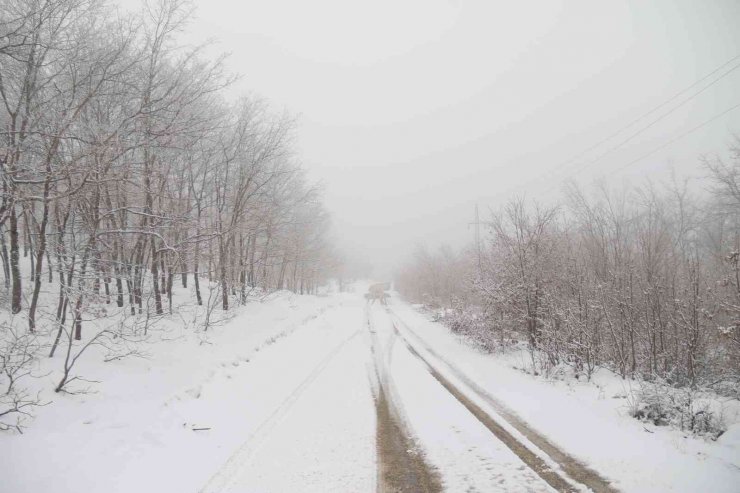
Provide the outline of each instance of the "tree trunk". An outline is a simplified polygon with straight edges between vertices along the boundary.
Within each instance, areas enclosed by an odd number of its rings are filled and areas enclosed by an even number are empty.
[[[2,257],[2,264],[4,275],[4,285],[7,290],[10,287],[11,279],[10,267],[9,262],[9,255],[5,239],[4,232],[1,228],[0,231],[0,254]]]
[[[48,196],[49,192],[49,178],[47,178],[44,191],[44,201],[42,219],[39,229],[39,237],[36,254],[36,262],[35,271],[33,275],[34,285],[31,302],[28,315],[30,332],[35,332],[35,315],[42,282],[42,272],[44,255],[46,251],[46,230],[48,222],[49,210]]]
[[[224,243],[220,237],[219,241],[220,269],[220,277],[222,292],[222,307],[224,311],[228,310],[229,306],[229,294],[228,290],[226,274],[227,270],[226,265],[226,249]]]
[[[21,305],[22,283],[19,265],[19,243],[18,220],[14,204],[10,208],[10,215],[9,220],[10,224],[10,265],[12,280],[11,311],[14,315],[21,311]]]
[[[159,286],[158,262],[158,255],[156,251],[155,242],[153,236],[150,243],[151,245],[151,271],[153,288],[152,289],[155,299],[155,306],[156,314],[159,315],[163,314],[161,294]]]

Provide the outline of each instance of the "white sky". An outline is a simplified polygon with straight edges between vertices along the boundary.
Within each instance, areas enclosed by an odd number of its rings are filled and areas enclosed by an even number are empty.
[[[314,177],[324,182],[327,206],[333,214],[336,234],[346,251],[390,269],[417,243],[462,245],[473,237],[468,227],[476,201],[484,212],[516,193],[546,201],[556,198],[563,180],[576,178],[585,183],[600,175],[614,182],[664,176],[670,166],[684,174],[699,175],[698,158],[703,153],[724,152],[732,133],[740,133],[740,108],[652,156],[619,171],[625,164],[740,101],[740,68],[614,153],[593,163],[589,160],[610,148],[605,145],[567,167],[559,164],[592,145],[740,53],[740,3],[736,0],[531,1],[455,0],[196,0],[197,16],[190,29],[188,41],[196,43],[207,38],[218,38],[217,50],[230,52],[229,67],[243,76],[233,91],[259,93],[298,117],[298,140],[303,161]],[[118,0],[129,5],[139,0]]]

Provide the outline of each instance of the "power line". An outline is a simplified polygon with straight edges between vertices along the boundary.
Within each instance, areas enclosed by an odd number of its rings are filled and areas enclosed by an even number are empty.
[[[621,171],[669,146],[709,124],[736,109],[740,107],[740,103],[738,103],[715,115],[701,123],[684,132],[646,153],[619,167],[607,174],[612,175],[617,172]],[[546,189],[545,192],[547,194],[553,191],[557,188],[553,186]]]
[[[664,101],[604,138],[583,151],[568,159],[561,162],[552,169],[551,172],[555,171],[577,160],[581,157],[605,143],[611,140],[615,137],[657,111],[676,100],[681,96],[740,58],[740,53],[731,58],[702,77]],[[740,65],[736,65],[717,79],[699,91],[694,97],[739,67]],[[598,159],[604,156],[602,154]],[[681,103],[682,106],[686,101]]]
[[[605,152],[593,159],[585,162],[573,169],[572,172],[577,172],[590,165],[598,161],[622,147],[626,144],[645,131],[653,126],[664,118],[683,106],[688,102],[696,97],[725,77],[740,67],[740,63],[733,67],[708,84],[703,87],[698,91],[686,98],[666,112],[662,113],[660,116],[638,130]]]
[[[666,100],[657,105],[583,151],[566,160],[559,163],[545,174],[551,177],[558,170],[576,161],[581,157],[617,136],[629,128],[633,127],[637,123],[673,102],[683,95],[735,62],[740,59],[740,54],[737,54],[698,79],[690,85],[679,91]],[[708,88],[740,67],[740,63],[732,67],[717,78],[683,101],[678,105],[636,133],[630,136],[626,141],[622,141],[616,148],[620,147],[640,133],[656,123],[663,118],[677,109],[691,99],[695,97]],[[509,189],[511,191],[523,188],[535,180],[528,180],[527,182]],[[613,149],[598,157],[597,160],[601,158],[608,153],[617,149]],[[575,169],[568,174],[575,173]],[[541,180],[544,175],[540,175]],[[552,191],[551,187],[548,191]]]
[[[660,146],[620,167],[612,171],[610,174],[620,171],[640,161],[669,146],[679,140],[698,130],[708,124],[720,118],[730,112],[740,107],[740,103],[739,103],[727,109],[696,126],[668,141]]]

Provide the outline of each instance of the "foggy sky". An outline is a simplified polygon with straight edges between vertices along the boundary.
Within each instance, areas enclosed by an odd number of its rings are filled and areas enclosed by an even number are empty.
[[[474,205],[480,203],[482,214],[517,193],[546,202],[556,198],[564,180],[575,179],[585,184],[602,175],[612,183],[664,177],[670,168],[687,175],[702,174],[697,161],[701,154],[725,151],[732,133],[740,133],[740,108],[648,158],[622,169],[626,164],[740,101],[740,68],[616,151],[593,163],[593,159],[640,128],[640,124],[567,166],[563,163],[740,53],[740,3],[735,0],[582,1],[392,0],[209,0],[195,3],[198,16],[189,28],[189,43],[217,37],[216,51],[231,52],[228,67],[244,77],[230,90],[235,93],[256,92],[298,117],[297,137],[302,159],[314,179],[323,181],[327,206],[334,217],[335,235],[345,250],[378,265],[381,273],[394,266],[418,243],[433,247],[444,242],[458,246],[470,240]]]

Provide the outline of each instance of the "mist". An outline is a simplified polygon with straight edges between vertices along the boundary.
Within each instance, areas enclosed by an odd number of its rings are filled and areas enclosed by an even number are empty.
[[[685,1],[559,2],[417,1],[393,2],[294,1],[246,2],[215,0],[199,6],[187,34],[193,43],[212,38],[214,52],[229,52],[228,66],[242,76],[229,90],[236,94],[250,90],[296,116],[299,153],[312,178],[321,182],[334,227],[334,236],[348,255],[371,263],[386,277],[417,244],[461,246],[471,241],[475,204],[484,216],[513,196],[525,196],[546,203],[557,201],[563,184],[573,179],[587,185],[600,178],[616,184],[668,179],[671,173],[689,177],[700,176],[699,157],[724,152],[740,125],[740,112],[733,111],[642,159],[634,161],[739,102],[740,71],[734,70],[694,97],[689,97],[736,65],[723,65],[740,53],[740,5],[733,0],[706,2]],[[632,126],[624,127],[720,67],[720,71]],[[668,116],[641,130],[669,110]],[[637,131],[631,141],[611,150]]]
[[[337,492],[737,492],[740,476],[740,4],[737,0],[547,0],[0,0],[0,488],[3,492],[114,493]]]

